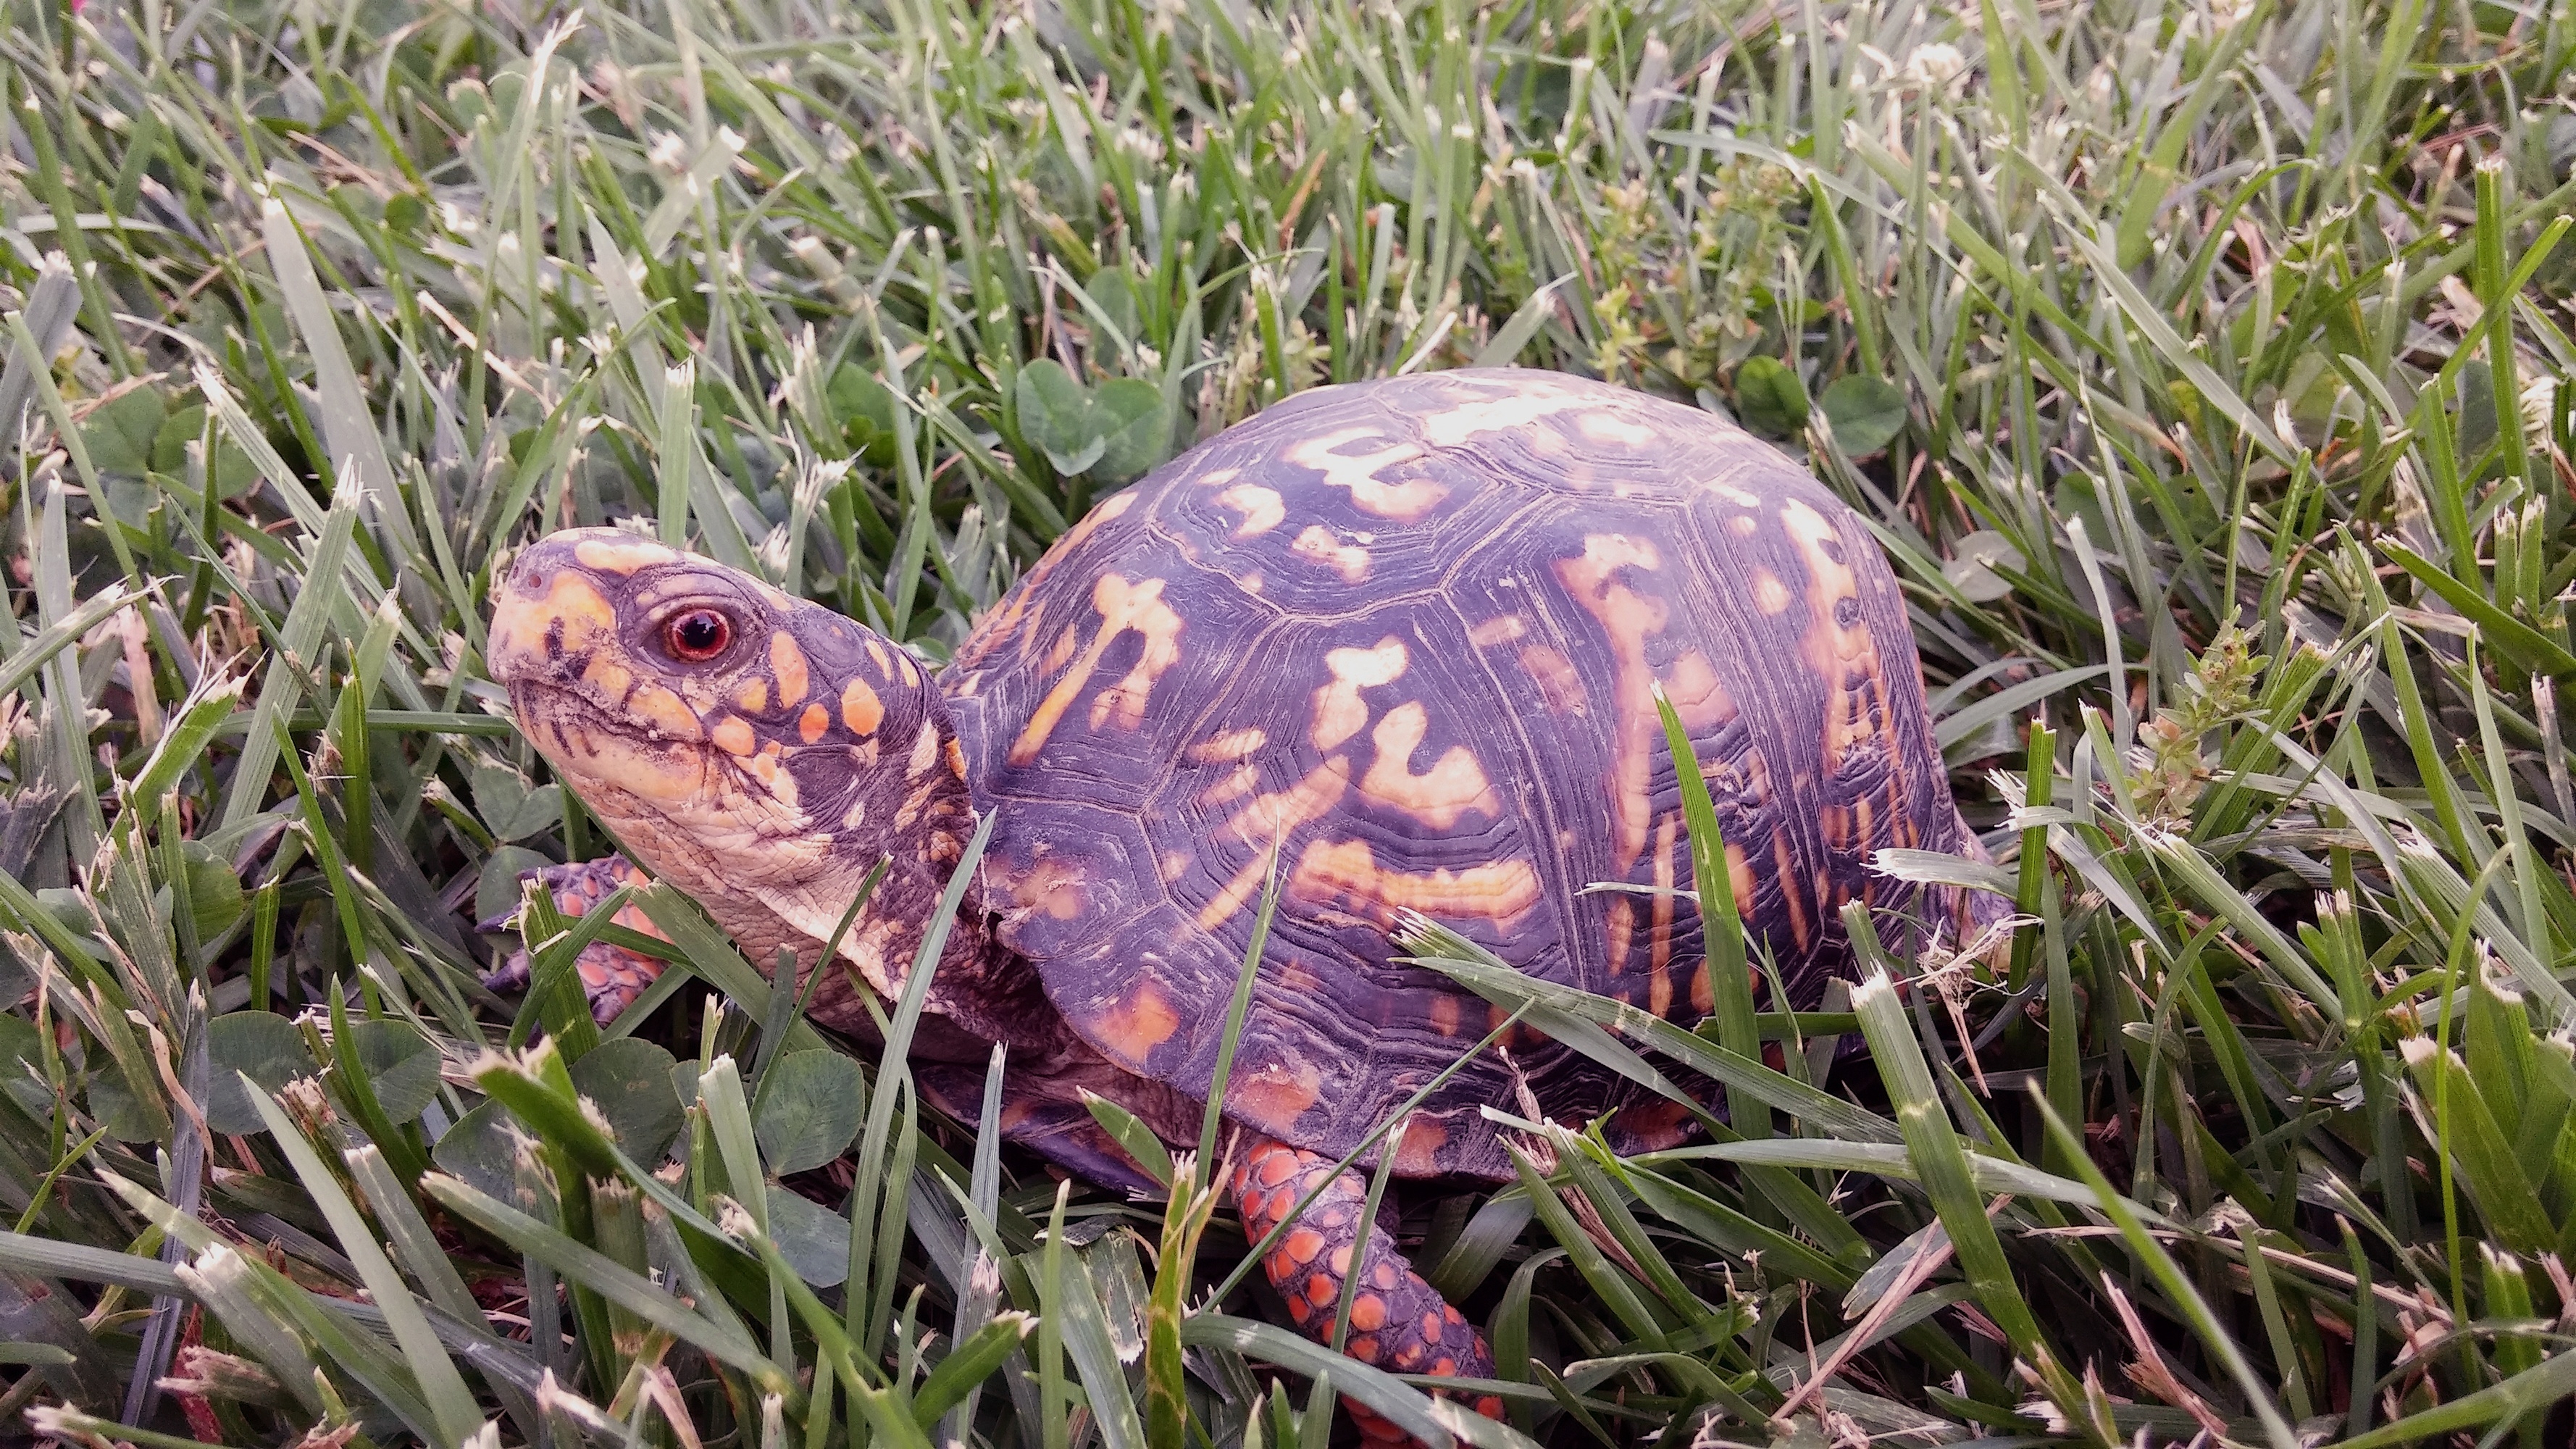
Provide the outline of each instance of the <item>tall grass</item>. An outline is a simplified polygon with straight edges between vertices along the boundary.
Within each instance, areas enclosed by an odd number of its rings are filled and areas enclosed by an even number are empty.
[[[0,169],[0,475],[13,628],[0,648],[0,1411],[84,1444],[1323,1445],[1341,1392],[1429,1438],[1508,1444],[1932,1441],[2563,1444],[2576,1385],[2576,1081],[2570,635],[2576,19],[2559,5],[2347,0],[1414,5],[625,3],[557,8],[0,0],[10,166]],[[534,985],[516,1002],[478,985],[519,870],[603,844],[510,728],[482,668],[483,598],[514,544],[549,528],[631,517],[941,656],[1055,534],[1112,486],[1293,390],[1422,368],[1518,362],[1606,376],[1731,414],[1803,455],[1872,522],[1906,585],[1953,777],[2001,866],[1900,856],[1888,868],[2010,896],[2017,925],[1986,952],[1892,960],[1866,928],[1851,990],[1806,1014],[1695,1034],[1516,977],[1428,926],[1411,948],[1633,1076],[1681,1066],[1723,1082],[1734,1123],[1698,1146],[1624,1161],[1575,1124],[1521,1123],[1522,1178],[1500,1190],[1398,1193],[1417,1260],[1492,1336],[1512,1422],[1485,1422],[1284,1332],[1195,1156],[1172,1162],[1168,1206],[1066,1187],[921,1106],[901,1065],[836,1051],[681,898],[641,892],[677,969],[613,1026],[592,1027],[565,970],[606,919],[527,912]]]

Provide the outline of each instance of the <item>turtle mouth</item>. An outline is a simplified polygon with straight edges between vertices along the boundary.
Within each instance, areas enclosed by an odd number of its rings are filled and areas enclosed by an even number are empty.
[[[522,678],[510,685],[513,710],[522,731],[582,799],[597,808],[606,796],[625,796],[666,810],[703,800],[711,794],[714,761],[702,735],[680,736],[604,703],[580,682]]]
[[[512,686],[513,706],[522,732],[549,761],[560,779],[635,857],[703,902],[741,897],[758,883],[792,879],[811,868],[818,841],[791,794],[701,735],[677,737],[624,710],[606,707],[583,685],[535,681]]]

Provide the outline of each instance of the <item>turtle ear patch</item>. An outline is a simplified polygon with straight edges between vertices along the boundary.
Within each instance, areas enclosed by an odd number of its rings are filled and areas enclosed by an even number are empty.
[[[791,633],[784,629],[772,631],[768,652],[779,708],[792,707],[804,700],[810,690],[810,673],[806,655]]]

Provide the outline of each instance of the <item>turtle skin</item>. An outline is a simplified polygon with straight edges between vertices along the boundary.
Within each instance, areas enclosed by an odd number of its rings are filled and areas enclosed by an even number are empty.
[[[1318,390],[1272,407],[1099,506],[1040,561],[962,647],[941,679],[978,809],[998,812],[985,896],[1004,946],[1033,964],[1064,1019],[1119,1067],[1195,1094],[1207,1091],[1273,851],[1283,885],[1227,1094],[1229,1115],[1282,1140],[1336,1155],[1351,1150],[1505,1015],[1441,974],[1400,960],[1387,932],[1410,910],[1449,926],[1531,977],[1604,994],[1686,1024],[1711,1010],[1697,911],[1671,893],[1692,879],[1679,785],[1653,699],[1660,687],[1684,722],[1715,801],[1739,911],[1803,1008],[1849,959],[1838,911],[1849,900],[1895,905],[1899,887],[1867,864],[1885,846],[1975,853],[1943,774],[1900,593],[1864,523],[1797,464],[1710,414],[1601,384],[1532,371],[1464,371]],[[1531,1096],[1548,1115],[1580,1121],[1605,1112],[1623,1147],[1669,1146],[1686,1114],[1529,1030],[1517,1030],[1422,1102],[1397,1142],[1397,1173],[1507,1179],[1513,1170],[1481,1108]],[[1653,893],[1586,892],[1606,881]]]
[[[868,1036],[868,996],[891,1000],[978,821],[992,830],[932,979],[913,1053],[923,1090],[970,1121],[993,1044],[1006,1048],[1002,1129],[1088,1178],[1136,1188],[1149,1182],[1082,1106],[1085,1092],[1112,1097],[1172,1144],[1193,1143],[1266,881],[1279,879],[1278,907],[1225,1092],[1234,1198],[1299,1326],[1330,1341],[1323,1300],[1355,1271],[1358,1337],[1390,1367],[1474,1377],[1492,1364],[1482,1341],[1354,1210],[1359,1180],[1328,1171],[1452,1067],[1391,1136],[1395,1174],[1507,1180],[1514,1170],[1483,1106],[1594,1120],[1626,1151],[1678,1143],[1692,1117],[1524,1027],[1477,1051],[1504,1013],[1393,947],[1388,931],[1416,914],[1452,928],[1527,976],[1603,994],[1685,1024],[1712,1009],[1678,781],[1655,701],[1670,700],[1715,799],[1737,910],[1798,1008],[1850,962],[1839,910],[1855,899],[1925,929],[1962,933],[2001,914],[1988,898],[1903,888],[1868,865],[1887,846],[1982,855],[1949,796],[1899,590],[1863,522],[1789,459],[1712,415],[1577,378],[1471,370],[1324,389],[1292,397],[1100,503],[1039,560],[934,676],[897,645],[755,579],[612,529],[557,533],[527,548],[498,592],[486,658],[531,740],[638,864],[695,897],[755,960],[815,972],[814,1019]],[[892,865],[827,964],[820,951],[870,867]],[[649,961],[584,961],[586,979],[627,985]],[[599,875],[550,880],[568,910]],[[1282,1181],[1321,1194],[1295,1224]]]

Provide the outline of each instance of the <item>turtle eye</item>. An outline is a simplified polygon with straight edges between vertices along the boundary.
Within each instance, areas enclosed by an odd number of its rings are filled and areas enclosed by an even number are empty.
[[[699,608],[675,616],[664,625],[663,634],[665,647],[672,657],[684,663],[704,662],[721,653],[732,640],[733,630],[729,618],[714,609]]]

